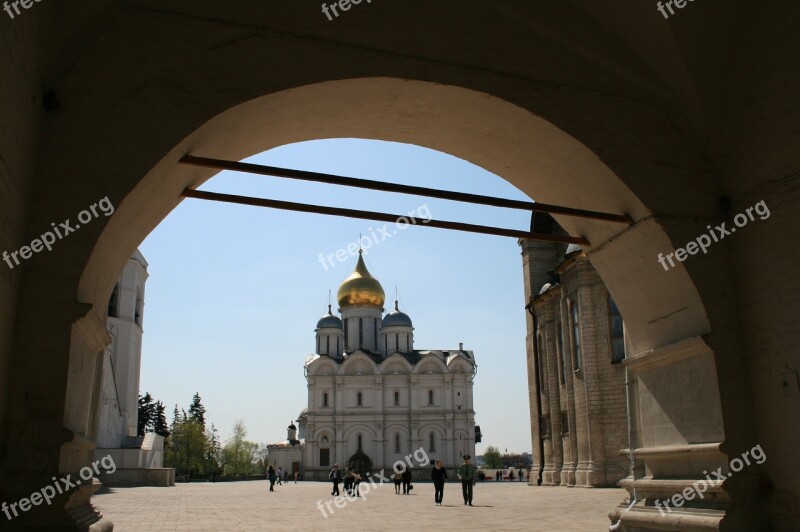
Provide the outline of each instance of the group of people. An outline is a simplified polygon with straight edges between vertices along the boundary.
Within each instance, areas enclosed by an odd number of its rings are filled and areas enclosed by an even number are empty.
[[[347,494],[354,496],[359,496],[358,486],[363,479],[356,469],[348,465],[345,471],[340,470],[337,462],[329,473],[329,479],[333,485],[331,495],[340,495],[339,484],[343,482],[343,486]],[[463,463],[457,471],[457,476],[462,485],[462,493],[465,505],[472,506],[473,490],[477,476],[477,467],[470,463],[471,455],[463,455]],[[444,492],[444,486],[448,479],[447,473],[441,460],[436,460],[431,472],[431,476],[434,486],[435,505],[441,506]],[[402,473],[395,472],[393,478],[395,486],[395,493],[399,495],[402,484],[402,494],[409,494],[413,487],[410,469],[406,468]]]
[[[401,484],[402,486],[402,494],[410,494],[411,489],[413,489],[413,485],[411,482],[411,475],[410,471],[407,467],[402,473],[396,471],[393,477],[395,488],[395,493],[400,495]]]
[[[333,489],[330,495],[340,495],[339,488],[339,483],[341,482],[346,493],[352,496],[359,496],[359,484],[364,480],[356,468],[348,464],[343,472],[339,468],[338,463],[335,463],[329,474],[329,479],[333,484]]]
[[[270,483],[270,487],[269,491],[274,491],[274,487],[276,483],[280,485],[284,482],[289,483],[289,475],[288,470],[283,470],[280,466],[277,471],[276,471],[272,465],[269,465],[267,472],[267,477]],[[297,483],[299,473],[295,471],[294,476],[294,483]]]
[[[498,470],[495,474],[495,481],[503,481],[503,476],[502,471]],[[520,469],[518,475],[518,481],[525,481],[525,470]],[[510,481],[515,481],[515,476],[513,468],[509,473],[508,477]]]

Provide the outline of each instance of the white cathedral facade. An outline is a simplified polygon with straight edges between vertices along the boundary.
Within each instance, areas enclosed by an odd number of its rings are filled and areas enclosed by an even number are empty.
[[[391,470],[395,462],[404,461],[406,456],[422,447],[432,461],[440,458],[448,469],[458,467],[464,454],[475,455],[476,437],[480,440],[480,430],[475,425],[473,405],[473,380],[477,367],[473,353],[462,346],[454,350],[418,350],[414,348],[414,328],[408,315],[400,311],[396,300],[392,311],[384,314],[385,294],[381,284],[369,273],[360,252],[355,270],[341,285],[337,295],[340,317],[330,311],[318,321],[316,329],[316,352],[306,358],[305,373],[308,383],[308,407],[298,416],[299,436],[291,423],[286,441],[269,446],[268,463],[311,480],[324,480],[335,462],[342,468],[351,463],[361,472]],[[413,476],[429,474],[428,467],[412,470]]]

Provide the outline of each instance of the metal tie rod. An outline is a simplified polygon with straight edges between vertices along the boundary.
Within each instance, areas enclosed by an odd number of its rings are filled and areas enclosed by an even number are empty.
[[[436,198],[455,201],[554,214],[568,216],[579,217],[632,225],[633,221],[629,216],[518,200],[514,200],[482,195],[407,185],[307,171],[283,168],[217,159],[186,155],[178,161],[183,164],[279,177],[337,185]]]
[[[397,223],[401,219],[409,216],[378,212],[339,208],[276,200],[203,191],[187,188],[182,193],[183,197],[263,207],[285,210],[370,220],[374,220]],[[527,231],[432,219],[419,225],[453,230],[550,242],[572,243],[586,246],[590,243],[586,238],[580,237],[544,234]]]

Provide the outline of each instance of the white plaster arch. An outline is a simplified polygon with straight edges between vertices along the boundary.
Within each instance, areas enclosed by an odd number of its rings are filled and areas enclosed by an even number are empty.
[[[444,374],[449,373],[447,365],[435,355],[429,354],[423,357],[414,367],[413,372],[415,374],[425,374],[429,372],[439,374]]]
[[[356,352],[345,359],[345,361],[339,366],[339,375],[367,375],[379,373],[378,367],[370,357],[360,352]]]
[[[653,257],[673,247],[662,227],[653,220],[643,220],[651,214],[621,180],[587,147],[551,123],[518,106],[487,94],[455,86],[403,79],[375,77],[322,82],[262,96],[232,107],[212,118],[174,146],[123,199],[97,241],[78,285],[78,301],[92,304],[97,312],[105,307],[118,271],[138,244],[181,201],[180,192],[187,186],[196,187],[217,172],[175,164],[185,153],[236,160],[291,142],[338,137],[380,139],[421,145],[463,158],[501,176],[536,200],[546,203],[565,203],[572,207],[628,214],[640,223],[636,231],[625,231],[620,225],[556,216],[557,221],[571,233],[589,238],[592,260],[629,323],[633,348],[637,352],[708,332],[709,323],[700,297],[682,263],[666,274]]]
[[[399,374],[408,374],[412,372],[413,367],[406,358],[399,354],[395,353],[384,360],[379,366],[379,371],[384,374],[392,374],[396,372]]]

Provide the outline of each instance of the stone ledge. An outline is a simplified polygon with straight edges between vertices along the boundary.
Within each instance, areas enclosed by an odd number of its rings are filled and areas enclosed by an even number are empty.
[[[685,339],[678,342],[639,353],[623,360],[623,365],[628,368],[637,372],[654,369],[661,366],[673,364],[686,359],[708,354],[714,354],[710,348],[700,336],[694,336]]]
[[[655,509],[647,508],[634,508],[629,511],[621,513],[621,521],[626,530],[661,530],[665,531],[672,530],[683,532],[694,532],[710,530],[719,530],[720,523],[724,516],[722,511],[705,510],[701,511],[684,510],[662,513]]]
[[[648,460],[671,459],[680,455],[689,454],[697,456],[706,455],[712,456],[718,454],[725,457],[725,455],[720,448],[723,442],[716,442],[712,443],[692,444],[683,445],[667,446],[646,447],[634,449],[634,456],[646,458]],[[621,449],[619,454],[626,456],[630,455],[630,449]]]

